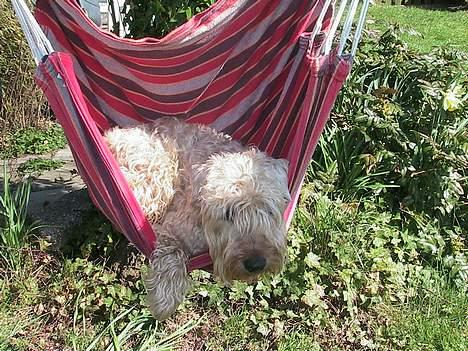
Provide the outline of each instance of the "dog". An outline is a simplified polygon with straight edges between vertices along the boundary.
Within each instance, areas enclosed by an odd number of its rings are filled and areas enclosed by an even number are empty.
[[[183,300],[190,286],[190,280],[186,265],[190,257],[209,252],[213,262],[213,274],[222,282],[228,285],[237,280],[251,282],[257,280],[261,275],[280,272],[284,262],[286,251],[286,225],[283,214],[291,199],[288,187],[288,161],[281,159],[274,159],[256,148],[244,146],[230,137],[207,126],[187,123],[174,118],[164,117],[152,123],[131,127],[116,127],[105,132],[104,137],[109,148],[117,161],[137,200],[158,236],[157,246],[152,255],[145,282],[150,310],[157,320],[163,320],[172,315]]]

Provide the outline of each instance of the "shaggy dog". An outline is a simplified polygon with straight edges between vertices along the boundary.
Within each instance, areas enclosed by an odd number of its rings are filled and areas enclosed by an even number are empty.
[[[290,199],[287,181],[287,161],[272,158],[257,149],[245,147],[228,136],[203,125],[190,124],[171,118],[162,118],[153,123],[127,128],[113,128],[105,133],[105,139],[143,210],[158,236],[157,246],[150,261],[150,270],[145,280],[151,312],[156,318],[162,320],[170,316],[182,301],[190,285],[186,264],[190,258],[208,251],[213,259],[213,273],[227,285],[234,280],[254,281],[263,273],[278,272],[282,267],[286,250],[286,226],[282,216]]]

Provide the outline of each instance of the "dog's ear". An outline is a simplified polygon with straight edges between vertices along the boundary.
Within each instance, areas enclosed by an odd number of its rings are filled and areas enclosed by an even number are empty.
[[[289,165],[289,161],[285,159],[274,159],[274,161],[279,168],[283,170],[284,170],[285,173],[288,174]]]
[[[156,250],[154,251],[150,261],[150,269],[145,278],[145,283],[148,295],[149,308],[153,315],[158,320],[164,320],[171,316],[182,302],[190,286],[190,281],[186,266],[187,258],[184,252],[179,247],[165,246],[158,246]]]
[[[288,173],[289,165],[289,161],[285,159],[277,159],[269,156],[265,153],[261,151],[257,148],[255,147],[251,147],[246,151],[244,151],[244,154],[246,154],[253,158],[257,157],[262,158],[266,158],[272,160],[274,166],[277,167],[282,170],[287,174]]]

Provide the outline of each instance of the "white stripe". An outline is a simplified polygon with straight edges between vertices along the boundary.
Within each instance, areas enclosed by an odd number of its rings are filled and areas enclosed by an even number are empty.
[[[281,74],[285,66],[289,61],[291,53],[295,47],[291,47],[284,52],[274,71],[269,74],[267,79],[261,82],[256,88],[254,93],[249,95],[244,99],[238,102],[234,107],[229,110],[220,109],[224,111],[211,126],[215,129],[220,130],[224,129],[236,121],[248,111],[253,106],[259,103],[260,99],[265,96],[265,90],[269,84]],[[297,52],[300,57],[302,52]],[[190,116],[194,118],[198,116]]]
[[[332,0],[326,0],[326,1],[317,20],[310,38],[309,45],[309,54],[312,49],[314,40],[316,36],[322,28],[322,23],[326,13],[329,9],[330,4]]]

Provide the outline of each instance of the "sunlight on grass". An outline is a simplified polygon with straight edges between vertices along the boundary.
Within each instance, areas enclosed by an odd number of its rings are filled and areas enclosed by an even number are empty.
[[[289,335],[286,335],[280,342],[278,346],[278,351],[319,351],[323,349],[314,341],[312,337],[306,335],[299,332],[294,332]]]
[[[422,350],[433,351],[442,350],[459,351],[466,350],[468,346],[468,321],[466,318],[468,311],[468,296],[461,291],[457,291],[444,282],[436,282],[432,281],[430,289],[424,289],[417,297],[406,304],[397,306],[390,307],[388,313],[395,322],[389,328],[389,333],[395,336],[405,343],[405,349],[410,350]]]
[[[447,11],[422,9],[420,8],[396,6],[375,5],[370,7],[368,19],[375,21],[375,23],[367,23],[366,27],[369,29],[376,29],[382,31],[386,31],[391,24],[399,24],[403,30],[415,31],[413,34],[405,33],[402,37],[412,48],[426,53],[435,47],[441,47],[455,49],[462,51],[468,51],[468,11],[459,11],[455,12]]]
[[[159,351],[176,349],[177,345],[180,341],[182,337],[198,325],[198,321],[190,321],[178,327],[175,331],[168,335],[161,333],[158,322],[147,312],[139,313],[133,317],[121,328],[117,328],[117,325],[120,320],[135,311],[133,307],[123,311],[109,322],[93,341],[87,346],[86,351],[94,351],[106,335],[111,340],[105,349],[107,351],[114,351],[131,349],[137,351]]]

